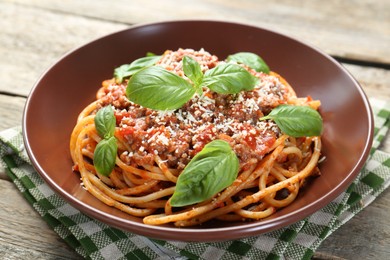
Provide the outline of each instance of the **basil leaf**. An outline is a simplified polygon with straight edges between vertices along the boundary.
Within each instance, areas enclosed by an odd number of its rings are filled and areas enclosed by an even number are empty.
[[[267,74],[271,71],[270,70],[268,66],[261,57],[260,57],[256,54],[248,52],[241,52],[234,54],[230,55],[227,57],[227,61],[233,61],[239,63],[244,64],[257,71],[258,72],[263,72]]]
[[[260,118],[260,120],[270,119],[274,120],[283,133],[293,137],[316,136],[322,135],[323,127],[323,122],[321,116],[318,111],[310,107],[306,106],[280,105],[272,110],[267,116]]]
[[[99,136],[102,138],[110,138],[108,137],[114,136],[116,123],[116,120],[113,109],[111,106],[107,106],[102,108],[96,113],[94,120],[95,126]]]
[[[113,136],[107,139],[102,139],[97,145],[94,152],[94,157],[93,161],[96,171],[101,174],[105,176],[109,176],[115,166],[115,162],[117,154],[117,145],[116,138]]]
[[[172,206],[177,207],[185,206],[197,203],[209,199],[222,190],[231,185],[238,175],[239,163],[238,158],[227,142],[220,140],[214,140],[206,145],[190,162],[179,176],[176,185],[175,191],[171,198],[170,202]]]
[[[199,87],[200,89],[203,78],[203,74],[200,66],[198,62],[194,59],[190,57],[186,56],[185,55],[182,61],[183,63],[183,69],[184,73],[194,84],[196,89],[199,90]]]
[[[244,68],[239,65],[235,64],[227,64],[221,64],[212,69],[205,72],[204,78],[202,84],[206,86],[215,92],[222,94],[234,94],[238,93],[243,90],[252,90],[255,86],[258,80]]]
[[[128,99],[135,103],[148,108],[159,110],[171,110],[179,108],[192,98],[195,92],[195,88],[185,79],[159,66],[152,66],[139,71],[130,78],[126,91]]]
[[[158,55],[152,52],[147,52],[146,55],[146,57],[155,56],[156,56]],[[159,57],[161,57],[160,55]]]
[[[131,76],[138,71],[146,67],[154,65],[161,57],[162,56],[159,56],[147,54],[147,56],[145,57],[134,60],[132,63],[122,65],[114,70],[114,76],[116,80],[117,83],[122,83],[124,78],[130,77]]]

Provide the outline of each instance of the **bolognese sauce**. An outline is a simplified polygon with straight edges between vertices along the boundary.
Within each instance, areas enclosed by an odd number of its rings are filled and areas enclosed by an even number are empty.
[[[242,92],[234,95],[213,93],[209,90],[205,89],[202,96],[196,95],[181,108],[174,111],[159,111],[145,108],[130,101],[125,96],[127,81],[117,85],[114,80],[104,82],[106,90],[100,97],[103,106],[109,104],[114,105],[119,133],[131,146],[133,153],[124,152],[120,157],[128,163],[135,165],[151,164],[154,160],[154,155],[158,154],[162,160],[166,161],[169,167],[183,169],[194,156],[209,142],[216,139],[227,139],[241,162],[245,162],[252,158],[261,159],[270,149],[281,132],[275,123],[258,120],[273,108],[286,102],[289,95],[288,90],[277,77],[252,70],[249,71],[260,80],[257,86],[251,91]],[[201,65],[202,70],[211,69],[219,63],[217,57],[203,50],[199,51],[179,49],[176,53],[168,50],[157,64],[182,76],[184,75],[182,70],[181,61],[184,56],[194,57]]]

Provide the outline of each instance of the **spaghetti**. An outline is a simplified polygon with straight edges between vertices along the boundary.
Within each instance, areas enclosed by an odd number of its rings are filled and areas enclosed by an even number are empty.
[[[106,204],[119,209],[131,215],[143,218],[144,223],[154,225],[173,223],[177,226],[186,226],[197,225],[212,219],[227,221],[256,220],[266,218],[278,210],[292,203],[309,177],[319,175],[318,163],[321,149],[321,136],[294,137],[283,132],[274,120],[259,120],[281,105],[306,106],[318,110],[320,101],[309,98],[298,98],[293,89],[281,76],[274,72],[265,73],[257,71],[244,64],[239,64],[258,80],[253,89],[233,94],[221,94],[204,87],[202,93],[196,93],[180,108],[168,111],[160,111],[144,107],[129,100],[125,92],[130,79],[119,80],[113,79],[103,81],[102,86],[97,93],[97,99],[86,107],[80,114],[71,136],[70,146],[71,156],[74,163],[73,170],[80,173],[82,184],[88,192]],[[227,142],[236,155],[239,163],[237,176],[231,184],[211,197],[197,203],[180,207],[172,206],[171,201],[181,174],[194,157],[208,144],[216,139]],[[97,172],[94,161],[96,147],[104,138],[98,133],[95,121],[97,112],[106,106],[112,106],[115,117],[115,128],[114,135],[117,146],[115,165],[108,175]],[[176,51],[166,51],[154,64],[190,81],[183,71],[183,57],[188,56],[197,61],[203,73],[225,62],[203,50],[180,49]]]

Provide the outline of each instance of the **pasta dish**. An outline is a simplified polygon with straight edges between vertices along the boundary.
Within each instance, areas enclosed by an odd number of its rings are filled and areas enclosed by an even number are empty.
[[[297,97],[295,91],[283,77],[269,69],[267,64],[257,54],[246,52],[235,53],[222,60],[205,50],[179,49],[175,51],[167,50],[161,55],[150,54],[115,69],[113,78],[105,80],[97,91],[96,99],[81,112],[71,135],[70,148],[74,171],[80,174],[83,187],[102,202],[134,216],[141,217],[145,224],[156,225],[171,223],[180,227],[198,225],[210,220],[229,221],[246,221],[263,219],[292,203],[311,176],[320,176],[318,165],[321,154],[322,119],[319,113],[320,101],[308,97]]]

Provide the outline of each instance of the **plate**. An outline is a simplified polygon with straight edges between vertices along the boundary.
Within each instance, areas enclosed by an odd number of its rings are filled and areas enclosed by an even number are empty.
[[[44,73],[33,88],[27,100],[23,121],[23,136],[28,154],[34,167],[51,188],[76,208],[93,218],[115,227],[149,237],[160,239],[186,241],[219,241],[256,235],[283,227],[299,221],[328,204],[344,191],[358,174],[368,156],[373,136],[373,118],[371,108],[364,92],[357,82],[338,62],[318,49],[293,38],[273,31],[243,24],[218,21],[189,20],[185,21],[170,21],[136,26],[95,40],[68,53]],[[72,172],[72,164],[69,148],[69,139],[78,115],[85,106],[94,100],[96,92],[104,80],[112,77],[114,68],[143,56],[148,52],[161,53],[168,49],[175,50],[181,47],[196,49],[203,48],[221,59],[232,53],[247,51],[259,54],[268,64],[272,70],[282,75],[294,88],[299,96],[311,96],[322,101],[321,112],[324,122],[323,145],[323,154],[327,158],[320,166],[322,175],[311,183],[292,204],[276,213],[270,217],[260,221],[233,223],[212,223],[197,227],[179,228],[172,225],[154,226],[145,225],[139,218],[130,216],[99,201],[81,187],[79,174]]]

